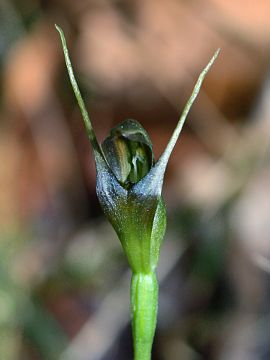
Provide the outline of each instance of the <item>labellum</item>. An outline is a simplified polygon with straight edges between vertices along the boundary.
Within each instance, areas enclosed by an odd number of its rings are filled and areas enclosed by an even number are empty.
[[[110,168],[117,179],[124,188],[128,189],[130,188],[147,174],[153,165],[154,160],[151,141],[148,135],[144,129],[136,120],[128,119],[111,130],[110,134],[104,141],[101,146],[103,151],[104,156]]]

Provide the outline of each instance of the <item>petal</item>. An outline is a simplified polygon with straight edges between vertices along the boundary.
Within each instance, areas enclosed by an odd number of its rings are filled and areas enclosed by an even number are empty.
[[[118,138],[110,136],[111,137],[106,138],[102,144],[102,149],[105,157],[110,168],[118,180],[121,184],[125,184],[126,181],[130,173],[131,169],[131,159],[128,146],[123,138]]]

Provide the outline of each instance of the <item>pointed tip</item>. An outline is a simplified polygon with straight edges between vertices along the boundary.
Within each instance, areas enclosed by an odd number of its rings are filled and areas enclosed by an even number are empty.
[[[55,23],[55,27],[58,32],[59,32],[65,59],[67,69],[71,84],[81,112],[84,122],[89,139],[92,145],[94,150],[102,155],[102,152],[100,147],[97,141],[96,136],[93,129],[85,104],[80,92],[76,79],[74,75],[72,65],[70,60],[69,55],[68,49],[64,33],[61,27],[56,24]]]
[[[218,48],[215,52],[212,59],[214,60],[212,61],[215,61],[219,55],[220,51],[221,53],[221,48]]]
[[[184,108],[177,125],[166,148],[154,167],[159,169],[157,170],[164,173],[171,153],[176,143],[186,119],[189,112],[199,92],[204,79],[206,75],[216,60],[219,54],[221,49],[218,48],[208,63],[205,67],[200,74],[194,87],[191,95]]]
[[[54,25],[57,31],[61,34],[63,34],[63,31],[61,27],[55,23]]]
[[[200,75],[199,80],[201,77],[201,83],[204,78],[206,74],[210,69],[216,60],[221,50],[221,48],[218,48],[215,52],[214,54],[204,69]]]
[[[65,53],[66,42],[64,32],[60,26],[56,24],[55,23],[55,27],[58,32],[60,36],[60,37],[63,47]]]
[[[55,27],[58,32],[60,36],[60,38],[62,42],[63,47],[66,47],[66,42],[64,32],[60,26],[56,24],[55,23]]]

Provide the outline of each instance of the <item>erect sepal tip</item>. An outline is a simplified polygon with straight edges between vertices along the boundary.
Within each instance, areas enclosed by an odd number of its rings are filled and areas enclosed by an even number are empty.
[[[182,130],[184,124],[188,114],[194,102],[198,95],[206,75],[212,67],[220,52],[220,48],[216,50],[216,51],[208,63],[205,67],[200,74],[194,87],[192,93],[185,106],[180,116],[179,120],[175,129],[163,153],[160,157],[155,166],[151,171],[154,173],[157,172],[159,177],[160,176],[163,178],[169,158]]]
[[[82,115],[89,140],[90,141],[94,151],[94,153],[99,153],[102,157],[102,151],[98,142],[95,135],[89,115],[84,102],[74,74],[72,65],[70,59],[65,37],[63,30],[56,24],[54,25],[59,33],[62,45],[65,61],[69,76],[70,81]]]

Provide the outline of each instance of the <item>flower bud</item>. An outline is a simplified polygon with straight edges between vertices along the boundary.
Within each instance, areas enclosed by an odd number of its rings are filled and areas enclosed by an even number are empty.
[[[169,158],[180,134],[184,123],[190,109],[198,94],[205,76],[218,56],[218,49],[201,73],[194,88],[190,98],[186,104],[170,140],[165,150],[158,161],[154,164],[152,145],[148,135],[141,125],[136,120],[127,120],[111,130],[110,134],[100,147],[93,130],[92,125],[73,72],[63,31],[56,25],[61,38],[66,63],[71,83],[83,117],[88,136],[93,148],[97,173],[97,195],[104,212],[117,233],[134,274],[148,274],[154,271],[157,265],[160,246],[166,229],[166,212],[163,200],[161,196],[164,175]]]
[[[152,144],[146,132],[140,124],[134,120],[127,120],[110,131],[110,136],[106,138],[102,145],[104,159],[100,156],[96,157],[97,179],[97,194],[101,205],[105,214],[111,223],[117,233],[127,257],[129,263],[134,273],[142,272],[149,273],[155,269],[158,261],[160,245],[164,235],[166,224],[166,215],[164,203],[161,197],[161,190],[157,191],[161,186],[162,182],[157,177],[148,176],[153,168],[153,161]],[[156,177],[157,181],[153,181]]]

